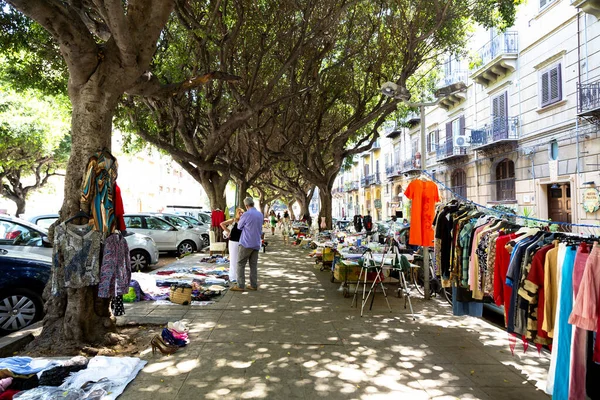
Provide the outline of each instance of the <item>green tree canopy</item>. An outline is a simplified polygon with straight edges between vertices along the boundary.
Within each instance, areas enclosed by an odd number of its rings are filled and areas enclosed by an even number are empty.
[[[24,212],[26,200],[30,192],[45,185],[50,177],[57,174],[57,171],[64,168],[70,152],[70,114],[68,104],[64,96],[45,96],[36,90],[16,91],[0,84],[0,138],[0,194],[16,203],[18,216]]]

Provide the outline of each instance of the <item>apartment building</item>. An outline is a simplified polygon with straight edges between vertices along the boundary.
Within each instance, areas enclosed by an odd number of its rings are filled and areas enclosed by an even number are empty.
[[[522,214],[533,211],[536,218],[575,223],[595,222],[600,218],[598,212],[586,212],[582,205],[584,193],[600,185],[600,140],[597,135],[600,112],[600,25],[596,18],[600,13],[599,1],[536,0],[519,7],[515,26],[502,33],[480,29],[474,35],[470,43],[469,59],[448,59],[444,66],[444,77],[439,84],[439,88],[463,82],[467,90],[440,99],[437,106],[426,108],[425,122],[418,114],[411,114],[400,128],[391,130],[386,136],[391,142],[384,154],[386,182],[391,184],[389,201],[384,206],[388,215],[398,210],[406,210],[407,205],[402,193],[410,181],[421,174],[421,164],[425,156],[427,170],[453,191],[441,191],[442,198],[451,198],[454,194],[488,206],[505,205]],[[426,129],[426,155],[421,155],[421,123]]]
[[[351,218],[355,215],[371,215],[375,221],[388,219],[389,215],[387,206],[389,190],[389,184],[386,178],[384,164],[387,160],[388,155],[384,149],[390,146],[391,141],[384,137],[377,140],[370,150],[354,156],[351,165],[341,171],[334,182],[333,191],[333,218]]]

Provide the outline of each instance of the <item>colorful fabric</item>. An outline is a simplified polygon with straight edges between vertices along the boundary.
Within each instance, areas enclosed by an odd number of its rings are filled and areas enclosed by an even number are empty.
[[[98,287],[98,297],[107,298],[124,295],[128,293],[129,284],[131,279],[131,268],[129,254],[129,249],[125,238],[119,234],[112,234],[105,240],[103,257]]]
[[[433,222],[435,215],[435,204],[440,201],[437,185],[431,181],[425,181],[417,179],[412,181],[405,190],[404,195],[412,201],[411,210],[411,219],[409,239],[409,244],[423,246],[432,246],[434,238]]]
[[[572,327],[567,323],[573,307],[573,272],[576,253],[576,249],[568,246],[565,256],[561,271],[561,284],[559,292],[560,310],[560,315],[557,316],[557,329],[552,353],[556,358],[556,369],[554,387],[552,398],[557,400],[569,398],[569,385],[571,352],[572,334]]]
[[[81,288],[98,284],[100,280],[100,258],[102,234],[94,230],[88,225],[76,225],[63,223],[55,227],[53,246],[53,255],[52,292],[55,296],[61,293],[63,288]]]
[[[92,219],[89,224],[93,224],[94,230],[107,234],[113,233],[116,229],[114,187],[118,174],[118,164],[116,159],[106,148],[104,150],[90,157],[82,183],[82,191],[80,203],[80,208],[84,211],[90,213],[91,210]]]
[[[212,211],[211,216],[211,227],[214,228],[219,228],[221,223],[225,221],[225,214],[222,210],[218,209]]]
[[[125,215],[124,208],[121,193],[119,186],[115,183],[114,187],[115,199],[115,215],[117,223],[117,229],[122,232],[126,230],[126,226],[124,220],[124,213]]]
[[[586,396],[586,382],[587,340],[588,332],[574,325],[573,328],[573,339],[571,347],[571,371],[569,389],[569,399],[574,400],[585,400]],[[586,263],[589,256],[589,249],[586,243],[582,243],[578,248],[575,260],[573,274],[573,290],[574,298],[577,298],[584,272]]]

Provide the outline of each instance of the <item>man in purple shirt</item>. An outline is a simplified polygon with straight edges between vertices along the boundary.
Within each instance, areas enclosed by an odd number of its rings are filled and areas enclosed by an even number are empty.
[[[254,201],[252,197],[248,197],[243,201],[247,211],[243,214],[238,223],[238,227],[242,232],[239,242],[237,273],[237,285],[232,287],[231,290],[236,291],[245,291],[245,266],[249,260],[250,272],[250,286],[246,289],[251,290],[257,290],[257,268],[259,251],[261,247],[261,243],[264,219],[263,214],[254,208]]]

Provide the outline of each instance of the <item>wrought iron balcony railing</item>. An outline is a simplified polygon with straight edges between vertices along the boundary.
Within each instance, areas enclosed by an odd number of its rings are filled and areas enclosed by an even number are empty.
[[[469,75],[469,71],[465,70],[459,70],[453,72],[450,74],[443,77],[438,84],[439,87],[449,86],[453,84],[461,82],[466,83]]]
[[[403,172],[411,171],[420,169],[421,168],[420,164],[420,160],[415,157],[411,157],[413,158],[404,161],[403,164],[403,169],[402,167]]]
[[[518,117],[497,117],[492,119],[492,122],[481,128],[477,129],[471,131],[471,145],[475,148],[489,147],[490,146],[505,141],[513,141],[518,140],[518,128],[519,122]]]
[[[454,142],[449,140],[449,141],[441,143],[437,146],[436,150],[436,154],[437,160],[442,160],[450,158],[456,156],[462,156],[467,155],[467,147],[454,146]]]
[[[518,53],[518,32],[505,32],[496,36],[489,42],[479,49],[478,53],[481,60],[481,65],[477,69],[483,67],[499,55],[506,54],[513,54]]]
[[[600,81],[597,82],[577,85],[578,101],[578,115],[584,115],[593,111],[600,111]]]

